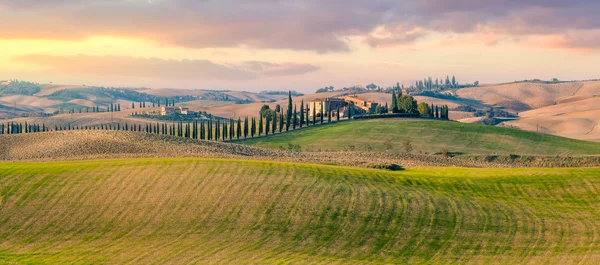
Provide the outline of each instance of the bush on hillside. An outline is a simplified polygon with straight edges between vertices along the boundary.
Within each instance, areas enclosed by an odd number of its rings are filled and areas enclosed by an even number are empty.
[[[402,166],[392,163],[385,163],[381,164],[375,164],[367,166],[370,168],[376,169],[380,169],[394,171],[401,171],[405,170]]]

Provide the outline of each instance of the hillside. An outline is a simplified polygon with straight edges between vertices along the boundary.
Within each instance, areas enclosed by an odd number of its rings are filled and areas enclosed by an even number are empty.
[[[567,82],[553,83],[531,82],[523,82],[495,85],[489,85],[470,88],[460,89],[456,92],[460,97],[478,100],[487,104],[501,106],[505,107],[511,111],[520,112],[539,108],[560,103],[561,101],[579,100],[600,94],[600,82],[596,81],[584,81],[580,82]]]
[[[280,135],[248,140],[242,143],[265,147],[276,148],[290,144],[299,145],[305,150],[313,151],[324,150],[336,151],[352,148],[358,150],[390,151],[399,152],[403,151],[403,141],[409,140],[414,153],[436,153],[446,149],[450,152],[456,152],[480,154],[498,154],[563,155],[600,155],[600,143],[581,141],[544,134],[499,127],[453,122],[449,121],[417,120],[382,119],[378,120],[343,122],[338,124],[314,127]]]
[[[131,157],[202,157],[237,158],[246,156],[267,157],[277,156],[278,152],[267,149],[218,142],[200,141],[179,137],[124,131],[92,130],[77,130],[75,131],[56,131],[52,132],[6,135],[0,135],[0,160],[14,160],[57,159],[61,160],[68,159]]]
[[[504,170],[448,168],[414,169],[400,173],[342,167],[247,161],[192,159],[144,159],[45,163],[0,163],[0,239],[0,262],[11,264],[96,264],[203,263],[248,264],[283,263],[370,264],[396,263],[483,264],[594,264],[600,257],[597,238],[600,227],[598,205],[600,182],[598,169],[538,169]]]
[[[505,107],[511,111],[519,113],[520,120],[505,122],[504,125],[515,127],[531,131],[537,131],[577,139],[600,142],[600,132],[595,128],[598,121],[598,97],[600,93],[600,81],[581,81],[577,82],[546,83],[542,82],[520,82],[507,84],[482,86],[457,90],[457,94],[462,97],[481,101],[487,104]]]

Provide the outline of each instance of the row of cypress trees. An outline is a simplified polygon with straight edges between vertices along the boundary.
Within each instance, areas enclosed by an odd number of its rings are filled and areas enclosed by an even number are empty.
[[[163,103],[159,98],[150,101],[150,102],[152,105],[152,107],[161,107]],[[168,107],[170,106],[174,107],[176,102],[175,100],[170,100],[167,98],[165,98],[164,101],[164,106]],[[146,108],[146,103],[145,101],[142,101],[138,102],[138,108]],[[132,102],[131,109],[135,109],[137,107],[136,106],[135,102]]]

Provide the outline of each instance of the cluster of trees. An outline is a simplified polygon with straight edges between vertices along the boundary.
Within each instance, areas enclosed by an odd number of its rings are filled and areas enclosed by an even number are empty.
[[[263,105],[259,113],[258,125],[259,131],[259,137],[264,132],[265,135],[272,134],[278,131],[279,132],[288,131],[291,129],[302,128],[311,124],[315,125],[319,123],[323,124],[325,120],[329,123],[333,121],[339,121],[341,110],[339,109],[330,109],[324,110],[322,104],[318,115],[315,105],[310,109],[309,103],[305,105],[303,100],[301,101],[299,109],[293,102],[291,93],[288,93],[288,105],[285,113],[280,105],[276,105],[275,109],[271,109],[269,105]],[[352,115],[352,107],[349,107],[349,115]],[[312,120],[311,119],[309,113],[312,108]]]
[[[392,95],[392,104],[390,112],[392,113],[396,113],[419,114],[424,117],[431,117],[443,119],[448,119],[449,109],[447,105],[442,106],[432,105],[434,104],[429,105],[424,102],[418,103],[412,96],[408,95],[403,95],[400,89],[397,96],[393,90]],[[383,108],[387,108],[387,104],[386,106]]]
[[[392,103],[390,111],[392,113],[402,113],[413,114],[418,113],[417,104],[418,106],[417,102],[412,96],[408,95],[403,95],[401,90],[399,90],[397,96],[395,91],[392,92]]]
[[[420,102],[422,103],[419,103],[417,108],[420,115],[424,117],[429,117],[443,119],[449,120],[449,107],[446,105],[440,106],[432,104],[430,105],[424,102]]]
[[[9,94],[29,95],[33,95],[41,91],[41,86],[37,83],[30,82],[24,81],[20,81],[15,79],[10,81],[6,84],[2,85],[0,83],[0,93]]]
[[[325,86],[327,87],[320,88],[315,92],[318,93],[333,92],[335,90],[333,86],[328,86],[330,87]]]
[[[395,85],[386,87],[385,88],[377,85],[373,83],[367,85],[363,88],[360,86],[356,86],[349,88],[344,88],[344,90],[348,90],[353,89],[356,93],[374,91],[379,92],[388,93],[405,91],[410,92],[420,93],[428,91],[442,91],[455,88],[460,88],[478,86],[480,82],[476,81],[472,84],[459,84],[455,76],[446,76],[446,79],[440,78],[433,79],[432,77],[428,77],[421,80],[416,81],[415,84],[405,88],[404,85],[397,82]],[[330,92],[334,91],[334,86],[319,88],[316,93]]]
[[[274,95],[284,95],[290,93],[291,93],[292,96],[301,96],[305,95],[296,91],[288,91],[290,92],[281,91],[263,90],[264,91],[260,91],[259,94]]]

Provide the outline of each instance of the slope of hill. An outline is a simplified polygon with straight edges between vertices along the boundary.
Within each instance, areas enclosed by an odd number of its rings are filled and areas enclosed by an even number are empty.
[[[108,158],[117,157],[155,156],[160,157],[212,157],[265,156],[277,156],[277,151],[248,146],[231,144],[219,142],[199,141],[178,137],[123,131],[91,130],[80,130],[78,131],[62,131],[28,134],[2,135],[0,139],[0,160],[66,159],[77,158],[75,159],[102,157]]]
[[[457,91],[459,96],[479,100],[488,104],[506,107],[510,111],[519,112],[520,119],[503,123],[503,125],[531,131],[537,131],[577,139],[600,142],[600,131],[597,127],[600,111],[598,107],[600,92],[600,81],[582,81],[582,82],[540,83],[523,82],[499,85],[491,85],[473,88],[461,89]]]
[[[452,152],[459,152],[481,154],[508,154],[557,155],[565,154],[574,155],[600,155],[600,143],[596,143],[576,140],[550,135],[506,128],[446,121],[383,119],[377,120],[342,122],[338,124],[308,128],[284,134],[244,141],[244,143],[263,147],[276,148],[289,144],[299,145],[306,150],[341,150],[348,149],[386,151],[384,150],[399,151],[404,149],[402,142],[409,140],[414,153],[436,153],[446,149]]]
[[[461,97],[482,101],[487,104],[502,106],[512,111],[519,112],[535,109],[559,103],[568,100],[579,100],[591,97],[600,94],[600,81],[583,81],[581,82],[540,83],[532,82],[523,82],[495,85],[482,86],[457,90],[457,94]]]
[[[597,241],[600,229],[598,205],[600,182],[599,169],[524,169],[518,170],[443,168],[415,169],[400,173],[354,168],[269,162],[195,159],[136,159],[126,160],[38,163],[0,163],[0,262],[10,264],[186,264],[190,263],[249,264],[305,263],[334,264],[562,264],[595,264],[600,257]]]

